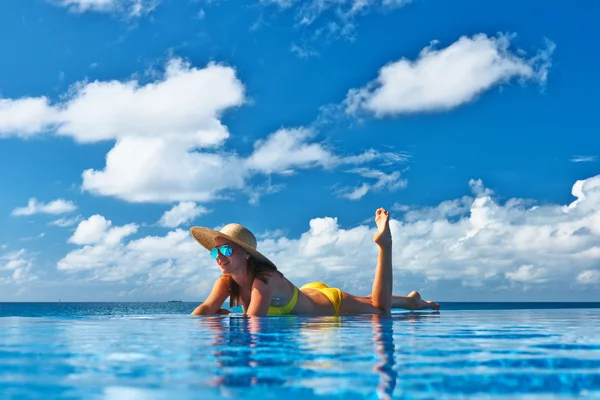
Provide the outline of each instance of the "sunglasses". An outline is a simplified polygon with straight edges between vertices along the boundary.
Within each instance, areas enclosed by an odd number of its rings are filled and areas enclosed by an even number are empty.
[[[226,257],[230,257],[233,252],[233,250],[232,246],[228,245],[221,245],[210,250],[211,256],[215,259],[216,259],[219,253]]]

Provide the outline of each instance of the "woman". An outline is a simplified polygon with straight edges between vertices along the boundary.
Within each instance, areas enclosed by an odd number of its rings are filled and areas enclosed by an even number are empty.
[[[297,314],[321,315],[372,314],[388,314],[392,308],[402,308],[416,310],[430,308],[439,310],[439,305],[431,301],[424,301],[418,293],[414,291],[405,297],[392,295],[392,239],[389,223],[389,213],[381,208],[376,211],[375,221],[379,231],[374,236],[374,242],[378,245],[379,250],[372,292],[370,296],[355,296],[336,288],[331,288],[322,283],[314,282],[298,288],[288,280],[284,276],[269,259],[256,250],[256,238],[249,230],[239,224],[229,224],[219,231],[198,227],[191,228],[190,233],[202,246],[209,250],[224,274],[216,281],[208,298],[192,312],[192,315],[212,314],[228,312],[220,308],[226,299],[230,296],[230,306],[241,304],[246,315],[274,315]]]

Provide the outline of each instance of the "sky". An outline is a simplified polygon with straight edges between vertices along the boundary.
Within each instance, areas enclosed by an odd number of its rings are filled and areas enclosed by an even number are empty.
[[[318,280],[360,296],[370,293],[376,262],[374,212],[379,206],[390,210],[393,239],[394,294],[403,295],[417,289],[425,298],[440,301],[600,301],[600,142],[596,95],[600,90],[600,55],[597,51],[599,4],[555,1],[439,2],[428,0],[8,0],[0,3],[0,179],[0,301],[204,301],[220,272],[207,252],[188,234],[192,225],[218,229],[234,221],[254,231],[259,247],[296,286]]]

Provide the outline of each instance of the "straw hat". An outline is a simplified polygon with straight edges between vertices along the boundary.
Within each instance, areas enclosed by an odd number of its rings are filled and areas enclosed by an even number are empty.
[[[232,223],[225,226],[219,231],[216,231],[208,228],[195,226],[189,229],[191,234],[197,242],[209,251],[215,247],[216,247],[216,238],[222,238],[235,243],[242,247],[256,259],[274,266],[273,262],[256,250],[257,244],[256,238],[250,230],[239,224]]]

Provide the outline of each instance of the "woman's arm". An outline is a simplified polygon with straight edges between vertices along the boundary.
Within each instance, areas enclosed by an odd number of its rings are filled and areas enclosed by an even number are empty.
[[[229,295],[229,286],[224,277],[220,277],[215,283],[210,294],[207,299],[194,310],[191,314],[192,315],[221,314],[223,314],[225,310],[221,310],[221,307],[226,299]]]
[[[251,300],[246,315],[267,315],[268,311],[271,301],[273,295],[275,291],[274,288],[273,279],[269,280],[269,283],[265,283],[258,279],[255,279],[252,286],[251,295]]]

